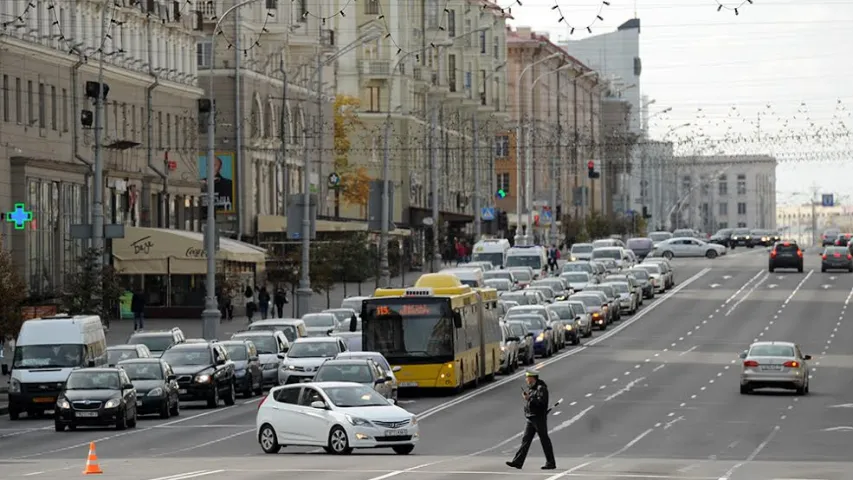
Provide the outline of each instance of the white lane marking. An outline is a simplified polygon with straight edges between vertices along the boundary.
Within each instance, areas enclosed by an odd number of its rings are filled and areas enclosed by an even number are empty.
[[[255,427],[254,425],[248,424],[209,424],[207,425],[182,425],[178,426],[172,425],[158,425],[151,427],[154,429],[185,429],[218,428],[244,428]]]
[[[728,316],[744,301],[762,284],[766,281],[769,276],[769,273],[760,279],[737,301],[733,304],[729,310],[725,314],[725,316]]]
[[[661,364],[653,369],[652,372],[653,373],[658,371],[665,367],[665,364]]]
[[[167,476],[154,478],[149,480],[181,480],[200,477],[217,473],[221,473],[226,470],[222,469],[220,470],[203,470],[179,474],[175,474]]]
[[[680,353],[679,356],[683,356],[686,354],[691,352],[697,348],[698,348],[698,344],[697,346],[694,346],[685,351]]]
[[[765,270],[761,270],[748,280],[725,301],[722,306],[729,304],[731,302],[759,276],[765,273]],[[719,309],[716,311],[719,312]]]
[[[557,480],[566,476],[570,475],[574,472],[592,464],[611,459],[627,451],[648,435],[654,431],[654,428],[649,428],[618,450],[604,457],[576,466],[547,478],[544,480]]]
[[[13,432],[0,435],[0,439],[30,433],[51,429],[51,427],[45,427],[41,428],[21,429],[8,429]]]
[[[763,442],[756,447],[745,460],[734,465],[724,474],[718,480],[729,480],[732,474],[737,470],[746,464],[752,462],[767,446],[778,433],[780,430],[780,426],[776,425],[769,435],[765,438]]]
[[[578,347],[538,364],[537,369],[556,363],[563,359],[576,354],[613,336],[647,315],[664,302],[709,272],[711,268],[706,268],[681,283],[669,292],[640,312],[618,326],[587,342],[582,346]],[[424,419],[493,390],[523,377],[524,373],[520,372],[502,379],[455,399],[433,407],[418,414],[419,420]]]
[[[84,442],[68,446],[16,457],[9,458],[10,460],[25,459],[37,457],[65,451],[86,447],[92,442],[98,443],[112,440],[126,436],[137,434],[157,429],[159,427],[169,426],[178,424],[218,413],[226,412],[238,406],[227,406],[225,407],[207,411],[194,415],[140,429],[139,428],[112,435],[105,436],[100,438],[88,440]],[[254,400],[259,402],[260,399]],[[244,402],[244,404],[252,402]]]
[[[416,470],[430,466],[436,464],[444,462],[444,460],[440,461],[427,463],[408,468],[406,469],[393,471],[379,476],[368,479],[366,480],[382,480],[403,474],[412,472]]]
[[[605,402],[610,401],[623,394],[628,392],[635,386],[644,380],[645,380],[645,377],[640,377],[625,385],[624,387],[610,395],[604,399]]]
[[[36,471],[38,472],[33,472],[22,475],[26,477],[39,475],[44,473],[46,472],[40,471]]]

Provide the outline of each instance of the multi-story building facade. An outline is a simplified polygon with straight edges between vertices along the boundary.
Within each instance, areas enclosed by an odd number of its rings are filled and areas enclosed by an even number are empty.
[[[668,211],[677,201],[675,188],[673,188],[672,179],[666,177],[667,169],[671,166],[674,153],[673,143],[666,141],[654,141],[646,139],[641,141],[640,148],[641,159],[640,170],[645,172],[645,176],[649,182],[640,187],[646,189],[639,194],[644,198],[652,218],[649,226],[655,230],[661,230],[666,228],[666,215]]]
[[[233,0],[199,1],[195,5],[201,14],[204,34],[198,41],[196,60],[201,86],[209,90],[211,73],[213,77],[212,97],[215,101],[215,135],[216,155],[224,164],[223,174],[231,180],[232,190],[217,202],[217,220],[222,231],[238,238],[255,238],[258,233],[282,232],[285,226],[286,196],[303,192],[304,176],[308,175],[311,193],[319,195],[318,215],[329,215],[333,208],[334,196],[326,179],[334,170],[332,109],[334,93],[334,70],[333,59],[338,43],[333,27],[324,18],[330,12],[311,11],[309,3],[260,1],[245,5],[221,17],[231,7],[240,3]],[[202,112],[200,122],[201,137],[198,173],[206,173],[206,113]],[[221,32],[211,37],[217,23]]]
[[[522,193],[522,226],[528,203],[534,208],[550,205],[552,212],[559,211],[581,217],[591,208],[600,208],[600,201],[590,194],[593,180],[587,178],[586,163],[591,160],[598,161],[601,134],[598,122],[601,107],[599,81],[589,68],[549,40],[547,35],[536,33],[526,26],[507,31],[511,123],[515,126],[522,125],[524,129],[520,140],[521,158],[516,158],[516,134],[502,133],[497,139],[496,171],[498,184],[507,191],[507,196],[500,203],[507,212],[510,225],[517,225],[517,194]],[[552,206],[551,190],[552,184],[558,193],[557,204]],[[531,188],[531,198],[525,198],[527,180]],[[517,176],[517,161],[522,161],[521,178]],[[542,231],[547,231],[547,225],[541,224]],[[527,168],[528,157],[532,165]],[[529,170],[530,178],[525,177]]]
[[[759,155],[739,155],[735,156],[678,156],[673,159],[672,178],[679,199],[673,213],[673,227],[697,228],[710,233],[722,228],[741,228],[774,229],[776,225],[776,172],[777,160],[771,156]]]
[[[432,235],[432,230],[423,219],[432,217],[432,194],[437,190],[440,215],[439,233],[448,235],[468,229],[474,217],[474,205],[489,206],[494,193],[493,174],[490,163],[493,157],[492,140],[494,133],[503,129],[507,117],[506,46],[506,14],[481,2],[465,0],[430,0],[416,4],[400,4],[384,0],[352,4],[346,15],[339,15],[333,20],[342,42],[352,41],[376,28],[383,32],[381,36],[342,56],[337,63],[337,93],[360,99],[359,125],[352,135],[352,147],[347,159],[349,166],[366,166],[372,178],[381,178],[385,147],[385,126],[391,123],[388,144],[390,179],[395,186],[393,221],[399,226],[411,229],[414,256],[433,255],[426,235]],[[355,216],[358,208],[341,209],[348,216]],[[438,184],[432,185],[432,168],[437,169]]]
[[[853,231],[853,208],[849,205],[836,205],[832,207],[823,207],[818,200],[814,202],[794,205],[777,205],[775,214],[777,227],[784,237],[793,239],[802,245],[810,245],[820,241],[820,237],[826,229],[835,228],[843,232]]]
[[[636,138],[630,129],[631,104],[625,100],[607,91],[602,99],[602,114],[600,118],[603,143],[602,146],[600,172],[601,180],[592,184],[598,183],[598,191],[592,191],[591,195],[600,197],[602,206],[601,212],[606,215],[613,213],[622,214],[631,208],[626,196],[629,187],[629,180],[632,174],[631,154]]]
[[[33,213],[33,221],[22,230],[11,229],[4,220],[5,248],[10,248],[34,295],[55,293],[83,250],[83,241],[71,239],[71,225],[91,223],[90,214],[95,139],[97,82],[102,58],[104,84],[109,88],[101,119],[102,156],[104,163],[104,223],[192,230],[200,230],[198,210],[200,191],[197,170],[197,99],[201,96],[193,54],[196,42],[191,6],[158,0],[135,2],[106,2],[83,0],[56,2],[0,1],[0,15],[5,27],[0,40],[0,80],[3,86],[0,101],[0,211],[9,212],[15,203],[24,203]]]

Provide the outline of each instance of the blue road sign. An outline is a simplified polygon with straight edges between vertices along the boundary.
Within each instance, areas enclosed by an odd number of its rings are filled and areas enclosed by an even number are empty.
[[[492,207],[485,207],[481,208],[481,219],[485,221],[490,221],[495,219],[495,209]]]
[[[823,207],[833,207],[834,205],[834,195],[832,194],[822,194],[822,201],[821,203]]]

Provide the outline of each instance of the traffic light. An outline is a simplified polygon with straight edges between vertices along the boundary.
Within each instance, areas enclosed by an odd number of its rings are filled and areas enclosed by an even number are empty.
[[[642,209],[642,216],[644,219],[648,219],[652,217],[652,216],[649,212],[649,210],[647,206],[643,206]]]
[[[506,197],[507,195],[506,191],[503,189],[498,189],[495,195],[496,195],[496,198],[502,199]]]
[[[600,173],[595,171],[595,165],[594,161],[589,161],[587,165],[588,167],[588,178],[593,179],[600,178]]]

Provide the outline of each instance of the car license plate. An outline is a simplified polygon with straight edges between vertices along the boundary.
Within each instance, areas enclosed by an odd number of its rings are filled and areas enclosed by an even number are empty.
[[[55,403],[56,399],[53,397],[37,397],[33,399],[34,404],[35,403]]]
[[[187,390],[185,389],[179,389],[178,393],[181,394],[186,394],[187,392]]]
[[[419,383],[415,382],[401,382],[400,385],[402,387],[417,387]]]
[[[98,412],[76,412],[75,415],[77,417],[96,417],[98,416]]]
[[[143,402],[141,401],[137,401],[136,403],[137,407],[141,407],[143,404]]]
[[[407,430],[403,429],[404,430],[386,430],[385,432],[385,436],[388,437],[395,437],[404,436],[408,435],[408,434]]]
[[[766,366],[762,366],[762,370],[771,371],[777,370],[781,370],[781,365],[764,365]]]

